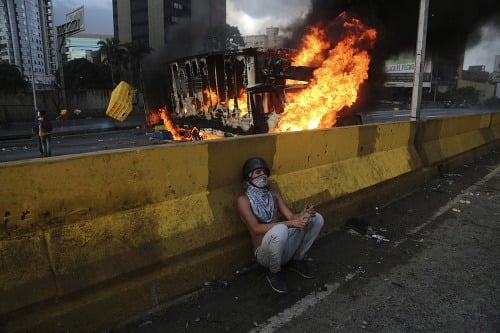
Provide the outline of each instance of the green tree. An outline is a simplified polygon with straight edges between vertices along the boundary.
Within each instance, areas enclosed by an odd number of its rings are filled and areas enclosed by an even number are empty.
[[[64,73],[66,89],[70,90],[93,89],[108,89],[112,88],[110,82],[111,74],[110,69],[107,65],[101,64],[94,64],[83,58],[79,59],[75,59],[70,61],[64,65]]]
[[[120,79],[122,65],[124,57],[126,51],[123,46],[120,42],[118,38],[113,37],[112,39],[108,38],[104,41],[99,41],[98,44],[100,48],[99,52],[104,63],[108,65],[110,69],[111,73],[111,79],[113,86],[116,86]]]
[[[245,43],[243,38],[237,26],[231,26],[227,23],[224,30],[224,37],[225,42],[226,50],[232,50],[237,49],[240,47],[244,47]]]
[[[28,82],[25,81],[22,74],[17,66],[6,63],[0,63],[0,91],[16,91],[28,88]]]
[[[132,43],[127,43],[123,44],[125,51],[123,59],[123,65],[126,70],[132,75],[131,84],[136,87],[140,86],[140,75],[142,68],[142,61],[144,57],[148,54],[150,54],[153,49],[151,48],[144,42],[140,40]]]
[[[243,38],[238,28],[228,24],[213,27],[207,32],[205,40],[205,50],[209,51],[234,50],[245,45]]]

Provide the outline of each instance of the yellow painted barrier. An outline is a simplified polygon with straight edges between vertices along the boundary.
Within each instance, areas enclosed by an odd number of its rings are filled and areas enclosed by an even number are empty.
[[[424,164],[427,165],[433,165],[486,144],[486,143],[494,141],[495,137],[491,127],[492,121],[492,114],[482,114],[478,115],[471,115],[459,117],[451,117],[422,121],[419,125],[417,137],[417,148]]]
[[[12,332],[36,328],[40,331],[90,331],[100,329],[152,308],[162,302],[199,287],[203,282],[232,272],[251,260],[251,246],[247,232],[234,211],[234,201],[241,189],[241,166],[248,157],[260,155],[270,163],[273,181],[293,207],[299,208],[306,202],[313,202],[325,213],[328,227],[340,222],[344,214],[354,214],[394,197],[422,181],[422,168],[499,139],[500,118],[492,114],[427,121],[419,127],[413,122],[359,126],[289,133],[262,135],[83,154],[0,164],[0,205],[4,218],[0,232],[0,331]],[[341,201],[355,196],[353,202]]]

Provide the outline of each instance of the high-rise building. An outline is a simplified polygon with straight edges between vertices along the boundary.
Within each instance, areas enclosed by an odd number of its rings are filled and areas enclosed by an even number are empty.
[[[22,73],[26,80],[31,82],[33,77],[37,88],[51,85],[54,79],[52,73],[56,70],[55,43],[53,20],[52,0],[2,0],[0,3],[0,42],[3,46],[0,52],[0,61],[4,61],[17,66]]]
[[[161,49],[164,45],[185,48],[189,45],[189,50],[184,50],[185,56],[197,53],[224,49],[224,42],[217,39],[214,32],[221,26],[226,26],[226,0],[113,0],[114,35],[122,42],[132,42],[141,41],[147,44],[155,50]]]

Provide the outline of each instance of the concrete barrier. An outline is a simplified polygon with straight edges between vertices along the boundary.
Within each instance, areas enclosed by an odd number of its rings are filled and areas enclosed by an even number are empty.
[[[495,134],[491,127],[493,114],[482,114],[478,115],[471,115],[459,117],[453,117],[429,120],[422,121],[419,125],[418,134],[416,142],[417,148],[424,164],[427,166],[431,166],[486,144],[495,140]]]
[[[197,288],[205,281],[229,274],[250,261],[251,246],[247,232],[235,213],[234,201],[241,189],[241,166],[248,157],[257,155],[266,158],[272,169],[272,180],[293,208],[300,209],[305,202],[314,202],[326,217],[328,228],[348,217],[395,198],[429,178],[433,164],[492,142],[499,142],[500,118],[494,115],[442,119],[425,122],[418,129],[416,123],[406,122],[233,138],[215,141],[195,142],[58,157],[0,164],[0,207],[5,217],[0,232],[0,331],[87,331],[99,329],[155,307],[160,303]]]

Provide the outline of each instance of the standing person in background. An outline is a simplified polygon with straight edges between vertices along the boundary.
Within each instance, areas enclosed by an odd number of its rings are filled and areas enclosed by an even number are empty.
[[[46,110],[40,110],[39,113],[38,119],[39,126],[39,130],[38,134],[40,139],[42,150],[43,157],[51,157],[51,139],[52,125],[46,114]]]
[[[315,211],[314,206],[308,204],[300,213],[295,213],[287,206],[279,193],[271,190],[268,185],[268,178],[270,171],[265,161],[258,156],[247,160],[243,167],[243,186],[246,192],[239,196],[236,201],[237,212],[249,231],[253,246],[255,257],[258,263],[268,269],[266,277],[272,289],[279,293],[288,293],[288,287],[282,272],[282,266],[297,273],[303,277],[309,279],[315,277],[306,260],[306,253],[319,235],[324,223],[323,217]]]
[[[37,141],[38,146],[40,154],[39,156],[42,157],[44,156],[43,151],[41,138],[39,134],[39,130],[40,122],[38,119],[40,118],[40,111],[37,111],[35,115],[34,124],[32,129],[32,133],[36,135]]]

